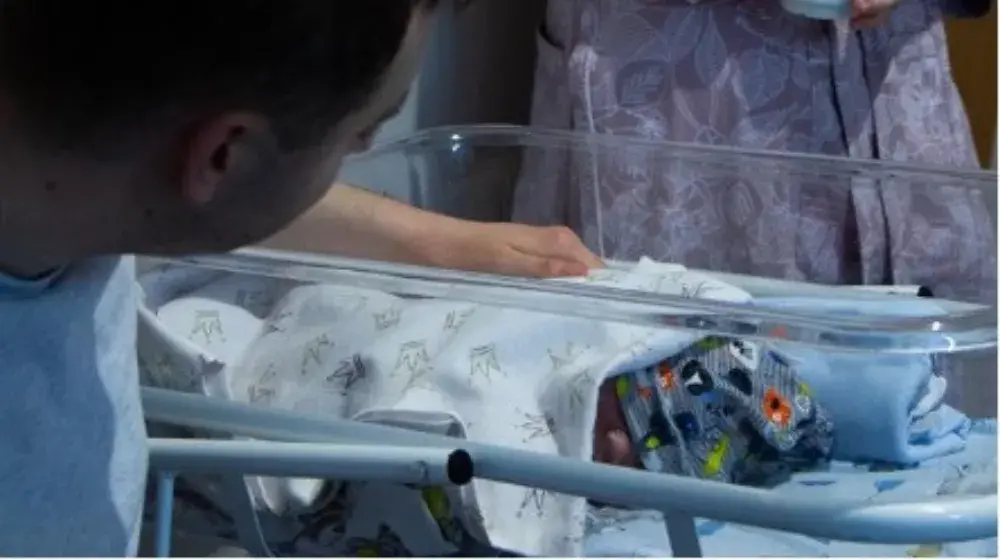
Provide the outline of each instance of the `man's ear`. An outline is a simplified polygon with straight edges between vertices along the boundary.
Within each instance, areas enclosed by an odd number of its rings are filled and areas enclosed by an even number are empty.
[[[256,115],[245,113],[230,113],[216,117],[201,124],[190,138],[185,161],[182,162],[182,194],[187,201],[197,206],[206,206],[219,197],[224,186],[233,183],[230,178],[248,173],[248,167],[253,166],[258,146],[271,134],[266,120]]]

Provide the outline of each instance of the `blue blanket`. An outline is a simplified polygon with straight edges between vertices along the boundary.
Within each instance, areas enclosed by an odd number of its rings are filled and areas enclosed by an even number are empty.
[[[796,371],[829,413],[834,425],[834,459],[849,461],[883,462],[906,466],[964,449],[970,423],[968,417],[943,403],[947,380],[936,374],[932,356],[916,355],[834,352],[793,344],[776,344],[775,349],[794,362]],[[803,312],[890,317],[934,316],[944,312],[931,301],[911,298],[859,301],[806,298],[769,298],[756,300],[757,305]]]

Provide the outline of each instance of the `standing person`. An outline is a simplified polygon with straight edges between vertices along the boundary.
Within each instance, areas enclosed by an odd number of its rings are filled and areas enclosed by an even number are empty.
[[[313,207],[301,236],[329,235],[329,250],[371,257],[522,274],[576,273],[601,264],[564,230],[478,224],[435,216],[340,184],[330,191],[344,153],[364,147],[372,132],[404,99],[420,58],[435,0],[369,0],[345,3],[304,0],[126,1],[7,0],[0,4],[0,304],[0,369],[4,390],[0,412],[0,556],[120,556],[136,552],[148,457],[136,369],[136,301],[133,259],[122,254],[221,251],[264,239]]]
[[[972,168],[977,164],[966,115],[950,74],[940,0],[855,0],[851,22],[817,21],[790,14],[775,0],[549,0],[545,22],[539,38],[532,125],[674,141]],[[608,258],[635,259],[643,255],[702,268],[827,283],[926,284],[939,296],[993,302],[996,281],[995,231],[982,193],[960,188],[893,180],[872,187],[840,176],[836,184],[818,174],[791,175],[759,167],[735,169],[725,160],[715,170],[633,150],[608,159],[554,152],[528,159],[515,198],[514,219],[521,222],[571,225],[592,248],[602,247]]]

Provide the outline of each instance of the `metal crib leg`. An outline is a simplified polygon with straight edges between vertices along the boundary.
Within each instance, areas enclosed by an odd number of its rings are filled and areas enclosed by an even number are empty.
[[[673,557],[686,558],[703,557],[697,532],[694,518],[687,515],[675,514],[668,512],[664,512],[664,519]]]
[[[230,473],[222,476],[221,481],[222,492],[225,497],[229,512],[233,519],[241,547],[255,557],[266,558],[274,556],[263,534],[259,518],[255,508],[253,499],[247,486],[245,478],[240,474]]]
[[[162,472],[157,477],[157,492],[155,530],[155,556],[161,558],[168,558],[171,553],[175,474],[171,472]]]

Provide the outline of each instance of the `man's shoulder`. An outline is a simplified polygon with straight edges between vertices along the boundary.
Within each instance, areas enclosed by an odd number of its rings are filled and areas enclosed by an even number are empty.
[[[0,402],[0,496],[13,496],[18,508],[0,508],[0,527],[4,527],[0,555],[65,555],[83,551],[92,556],[112,556],[133,550],[139,525],[146,470],[145,433],[139,395],[136,353],[136,308],[134,264],[131,258],[103,258],[76,264],[32,282],[8,281],[0,287],[0,369],[4,377],[5,396]]]
[[[106,257],[76,263],[42,278],[29,281],[0,276],[0,332],[6,340],[37,337],[40,331],[53,338],[63,334],[70,337],[81,334],[82,329],[108,334],[128,328],[136,313],[135,265],[133,257]],[[64,344],[74,344],[74,340],[59,341]]]
[[[127,289],[130,284],[134,282],[135,274],[135,262],[132,256],[116,256],[91,259],[71,264],[34,279],[22,279],[9,276],[0,272],[0,302],[51,297],[66,293],[82,294],[87,293],[98,294],[121,288]]]

